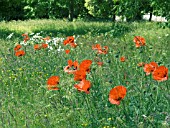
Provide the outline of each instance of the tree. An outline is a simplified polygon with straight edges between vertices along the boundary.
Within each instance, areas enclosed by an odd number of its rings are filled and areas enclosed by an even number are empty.
[[[95,17],[100,18],[112,18],[113,21],[115,21],[116,9],[117,6],[116,5],[118,4],[118,0],[85,0],[85,6],[88,10],[89,14],[90,14]]]
[[[14,20],[23,19],[24,13],[23,7],[25,6],[25,2],[24,2],[21,0],[10,0],[12,1],[8,0],[0,0],[0,20],[9,20],[7,21],[12,20]]]

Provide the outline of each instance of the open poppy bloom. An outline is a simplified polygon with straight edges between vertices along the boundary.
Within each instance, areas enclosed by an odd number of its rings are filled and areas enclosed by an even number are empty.
[[[150,62],[149,64],[145,64],[144,67],[144,72],[146,72],[146,75],[150,75],[150,73],[152,73],[157,67],[158,69],[158,64],[155,62]]]
[[[72,36],[68,36],[66,40],[63,41],[64,46],[65,45],[69,44],[71,47],[76,48],[77,45],[74,41],[74,37]]]
[[[48,78],[47,82],[47,86],[48,90],[58,90],[60,89],[56,86],[59,84],[59,80],[60,80],[59,76],[50,76],[52,77]]]
[[[90,71],[90,67],[92,63],[92,60],[84,60],[80,63],[79,68],[81,70],[83,70],[89,73]]]
[[[35,44],[34,46],[34,50],[39,50],[43,47],[39,44]]]
[[[26,42],[30,39],[28,35],[29,34],[24,33],[26,34],[22,34],[22,35],[24,38],[24,42]]]
[[[78,91],[82,91],[88,94],[91,92],[89,92],[91,85],[90,81],[84,79],[81,81],[79,82],[81,83],[74,85],[75,89],[76,87]]]
[[[110,90],[109,96],[109,100],[111,104],[114,104],[119,105],[121,100],[124,99],[124,98],[126,95],[127,90],[124,86],[120,85],[118,86],[117,86]]]
[[[96,53],[101,54],[107,54],[108,52],[108,46],[104,46],[103,49],[97,51],[99,52]]]
[[[92,50],[101,50],[102,48],[100,44],[94,44],[96,45],[92,45]]]
[[[92,45],[92,50],[97,50],[98,52],[96,53],[101,54],[107,54],[108,50],[108,46],[104,46],[102,49],[102,46],[99,44],[94,44],[96,45]]]
[[[135,42],[137,48],[142,47],[140,46],[145,46],[145,41],[146,43],[145,38],[144,38],[140,36],[135,36],[133,41]]]
[[[68,50],[67,48],[65,51],[66,54],[69,54],[70,52],[69,48]]]
[[[24,50],[20,50],[15,52],[15,56],[20,57],[20,56],[24,56],[25,55],[25,51]]]
[[[14,51],[19,51],[17,50],[21,49],[22,46],[19,44],[18,44],[14,47]]]
[[[125,62],[126,59],[123,55],[120,59],[121,62]]]
[[[77,70],[79,66],[78,61],[74,61],[74,63],[72,60],[68,60],[68,67],[67,65],[64,69],[64,71],[70,74],[72,74]]]
[[[74,43],[69,43],[71,47],[76,48],[77,46],[77,44],[73,42]]]
[[[41,47],[45,49],[46,48],[48,47],[48,44],[42,43]]]
[[[84,70],[75,70],[77,71],[73,72],[74,76],[74,80],[77,81],[83,81],[81,80],[86,79],[86,71]]]
[[[153,79],[159,81],[159,82],[163,81],[168,80],[168,68],[167,68],[164,66],[160,66],[154,70],[152,74]]]

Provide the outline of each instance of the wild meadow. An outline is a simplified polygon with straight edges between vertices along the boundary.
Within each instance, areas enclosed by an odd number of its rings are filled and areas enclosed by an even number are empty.
[[[0,127],[5,128],[166,128],[170,127],[170,83],[168,78],[169,74],[168,69],[170,69],[170,28],[161,28],[159,23],[151,22],[133,22],[129,23],[123,22],[92,22],[78,21],[70,22],[62,20],[30,20],[26,21],[20,21],[0,22],[0,91]]]

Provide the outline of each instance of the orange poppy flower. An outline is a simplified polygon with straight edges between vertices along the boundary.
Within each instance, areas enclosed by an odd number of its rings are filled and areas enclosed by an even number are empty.
[[[74,70],[77,70],[79,66],[78,61],[74,61],[74,63],[72,60],[68,60],[68,66],[71,67],[73,66]]]
[[[121,62],[125,62],[126,59],[123,55],[120,59]]]
[[[76,87],[78,91],[82,91],[88,94],[91,92],[89,92],[91,85],[90,81],[84,79],[81,81],[79,82],[81,83],[74,85],[75,89]]]
[[[96,45],[92,45],[92,50],[101,50],[102,48],[100,44],[94,44]]]
[[[152,63],[146,64],[144,66],[144,72],[146,72],[146,75],[150,75],[150,73],[152,73],[158,66],[159,65],[155,62],[150,62]]]
[[[137,48],[143,46],[145,46],[145,42],[147,42],[144,40],[146,39],[140,36],[135,36],[133,41],[135,42]]]
[[[22,35],[24,38],[24,42],[26,42],[30,39],[28,35],[29,34],[22,34]]]
[[[73,65],[73,61],[72,60],[68,60],[67,62],[70,67],[74,66]]]
[[[76,42],[75,44],[74,41],[74,37],[72,36],[68,36],[66,40],[63,41],[64,46],[65,45],[69,44],[71,47],[76,48],[77,46]]]
[[[86,71],[84,70],[77,70],[73,73],[74,75],[74,80],[77,81],[83,81],[81,80],[86,79]]]
[[[98,52],[96,53],[101,54],[107,54],[108,52],[108,46],[104,46],[103,49],[98,49]]]
[[[70,43],[70,46],[74,48],[78,47],[77,46],[77,44],[73,42],[74,43]]]
[[[69,42],[69,40],[64,40],[63,43],[65,45],[67,45]]]
[[[92,60],[84,60],[80,63],[79,68],[81,70],[83,70],[89,73],[90,71],[90,67],[92,63]]]
[[[67,48],[65,51],[66,54],[69,54],[70,52],[69,48],[68,50]]]
[[[168,80],[168,68],[167,68],[164,66],[160,66],[154,70],[152,74],[153,79],[159,81],[159,82],[162,81]]]
[[[70,74],[72,74],[77,70],[79,66],[78,61],[74,61],[74,63],[72,60],[68,60],[68,67],[67,65],[64,69],[64,71]],[[73,70],[70,69],[71,67],[72,69]]]
[[[121,100],[124,99],[124,98],[126,95],[127,90],[124,86],[120,85],[118,86],[117,86],[110,90],[109,96],[109,100],[111,104],[114,104],[119,105]]]
[[[44,49],[48,47],[48,44],[42,43],[42,48],[44,48]]]
[[[50,40],[50,36],[46,36],[48,37],[42,38],[44,41]]]
[[[109,50],[108,46],[104,46],[103,53],[103,54],[107,54],[108,52],[108,48]]]
[[[34,50],[40,50],[42,48],[39,44],[35,44],[34,46]]]
[[[67,39],[70,43],[73,43],[74,41],[74,37],[72,36],[68,36]]]
[[[146,64],[143,62],[141,62],[137,64],[138,67],[142,67]]]
[[[103,62],[97,62],[98,66],[102,66],[103,64]]]
[[[60,80],[59,76],[50,76],[52,77],[48,78],[47,82],[47,86],[48,90],[58,90],[60,89],[56,86],[59,84],[59,80]]]
[[[14,51],[19,51],[17,50],[21,49],[22,46],[19,44],[18,44],[14,47]]]
[[[25,55],[25,51],[24,50],[20,50],[15,52],[15,56],[20,57],[20,56],[24,56]]]

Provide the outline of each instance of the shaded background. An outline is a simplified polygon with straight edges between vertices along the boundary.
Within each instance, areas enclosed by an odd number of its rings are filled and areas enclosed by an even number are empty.
[[[121,16],[123,21],[124,18],[126,18],[126,21],[131,21],[142,20],[142,16],[147,13],[148,14],[149,12],[149,21],[151,21],[153,15],[165,17],[168,22],[169,22],[170,16],[170,7],[169,0],[47,0],[0,0],[0,21],[20,20],[35,19],[39,19],[43,18],[48,19],[65,19],[71,21],[73,21],[73,19],[94,20],[106,20],[115,21],[116,17],[117,16]]]

